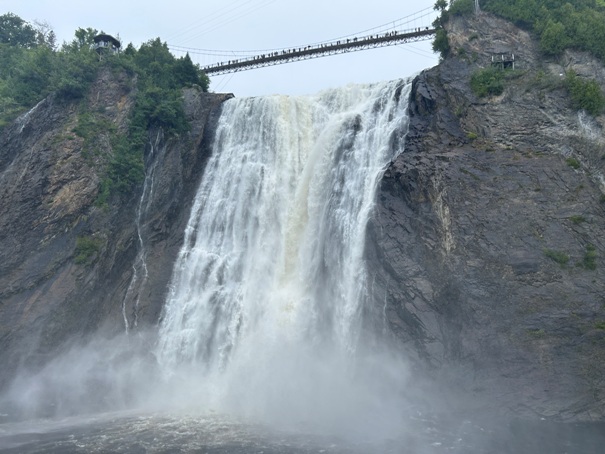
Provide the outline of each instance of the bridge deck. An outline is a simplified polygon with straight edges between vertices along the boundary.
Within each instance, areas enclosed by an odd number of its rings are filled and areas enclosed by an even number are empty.
[[[435,29],[424,28],[410,32],[391,32],[384,35],[374,35],[348,39],[331,43],[294,49],[286,49],[266,54],[257,55],[249,58],[218,63],[202,68],[205,73],[219,75],[296,61],[361,50],[429,39],[435,33]]]

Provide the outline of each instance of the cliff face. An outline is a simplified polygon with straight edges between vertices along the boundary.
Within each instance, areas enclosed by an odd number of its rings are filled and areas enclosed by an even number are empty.
[[[387,318],[394,335],[421,365],[462,396],[469,407],[486,405],[519,415],[570,420],[602,420],[605,415],[605,203],[603,173],[605,153],[604,118],[590,118],[571,109],[562,81],[565,70],[573,69],[582,76],[591,76],[605,86],[605,68],[585,54],[568,53],[558,61],[543,61],[531,36],[506,22],[483,13],[468,19],[455,18],[447,25],[453,54],[438,66],[421,74],[415,81],[410,108],[411,122],[405,150],[388,169],[382,182],[376,215],[369,227],[368,256],[376,275],[376,292],[387,300]],[[502,95],[480,100],[470,91],[470,76],[477,68],[490,66],[492,53],[513,52],[517,62]]]
[[[125,76],[106,71],[99,76],[86,99],[79,103],[72,103],[49,97],[19,119],[0,136],[0,361],[3,365],[0,375],[0,385],[12,376],[18,367],[39,364],[69,338],[90,334],[104,326],[114,332],[142,323],[156,322],[166,293],[173,262],[178,252],[189,210],[206,157],[204,133],[212,113],[228,95],[213,95],[190,89],[185,92],[185,108],[194,129],[186,136],[166,141],[160,131],[150,131],[145,156],[146,181],[140,191],[103,206],[96,204],[101,176],[99,161],[112,150],[106,133],[101,133],[94,153],[90,153],[84,139],[75,133],[81,112],[96,112],[120,132],[128,128],[128,116],[133,106],[136,84]],[[94,247],[78,260],[78,237],[91,239]]]

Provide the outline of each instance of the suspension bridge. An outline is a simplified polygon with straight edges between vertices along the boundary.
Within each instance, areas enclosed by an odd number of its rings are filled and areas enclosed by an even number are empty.
[[[437,30],[431,25],[427,26],[426,22],[434,16],[433,8],[426,9],[384,25],[370,29],[355,35],[351,35],[324,42],[287,48],[244,53],[232,51],[232,57],[228,51],[214,51],[170,45],[171,50],[182,53],[186,52],[206,56],[215,56],[222,55],[225,60],[200,66],[207,75],[221,75],[316,58],[376,48],[415,42],[431,39]],[[418,27],[418,20],[425,22],[422,27]],[[414,27],[410,28],[413,23]]]
[[[203,67],[202,70],[207,74],[219,75],[297,61],[369,49],[425,40],[431,38],[435,32],[434,28],[425,27],[425,29],[416,29],[412,31],[388,32],[383,35],[373,35],[349,38],[328,43],[313,45],[297,48],[290,48],[259,55],[255,55],[247,58],[230,60]]]

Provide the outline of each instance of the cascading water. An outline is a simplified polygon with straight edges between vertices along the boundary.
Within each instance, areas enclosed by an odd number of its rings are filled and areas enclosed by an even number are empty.
[[[135,223],[137,231],[138,245],[138,250],[137,255],[133,264],[133,273],[126,294],[122,303],[122,314],[126,333],[128,333],[131,327],[136,327],[138,323],[138,310],[141,294],[149,277],[147,265],[146,233],[144,227],[144,219],[150,208],[153,198],[155,175],[157,166],[160,159],[155,156],[157,151],[160,147],[163,139],[163,133],[161,129],[156,132],[155,140],[150,140],[149,145],[149,151],[147,155],[147,161],[151,163],[146,173],[143,185],[143,189],[137,209]],[[134,299],[132,321],[129,320],[127,308],[128,303]]]
[[[213,152],[194,203],[183,246],[175,266],[171,289],[160,328],[157,358],[166,376],[193,375],[203,400],[211,408],[274,420],[313,420],[322,426],[358,406],[363,413],[372,405],[367,390],[358,388],[364,374],[388,374],[387,369],[371,370],[377,363],[366,357],[360,370],[360,341],[363,309],[369,304],[367,277],[363,258],[366,225],[373,206],[377,182],[395,152],[393,144],[406,134],[409,82],[401,80],[366,86],[350,86],[309,97],[273,97],[234,99],[226,102],[217,128]]]

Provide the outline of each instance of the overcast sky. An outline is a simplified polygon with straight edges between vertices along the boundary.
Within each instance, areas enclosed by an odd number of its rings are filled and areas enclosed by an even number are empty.
[[[0,0],[0,13],[11,12],[30,22],[35,20],[46,21],[54,29],[59,43],[72,40],[77,27],[91,27],[119,37],[124,45],[132,43],[137,47],[144,42],[158,37],[169,45],[189,48],[192,60],[202,66],[231,58],[203,56],[200,49],[230,52],[298,47],[355,34],[360,35],[372,34],[374,28],[391,23],[399,29],[411,29],[429,26],[436,14],[431,10],[435,0],[373,0],[369,1],[335,0],[175,0],[162,1],[151,0]],[[272,94],[306,94],[351,83],[375,82],[409,76],[438,63],[438,58],[431,50],[431,40],[363,51],[212,77],[210,91],[231,92],[239,97]],[[171,47],[175,56],[181,56],[176,47]]]

